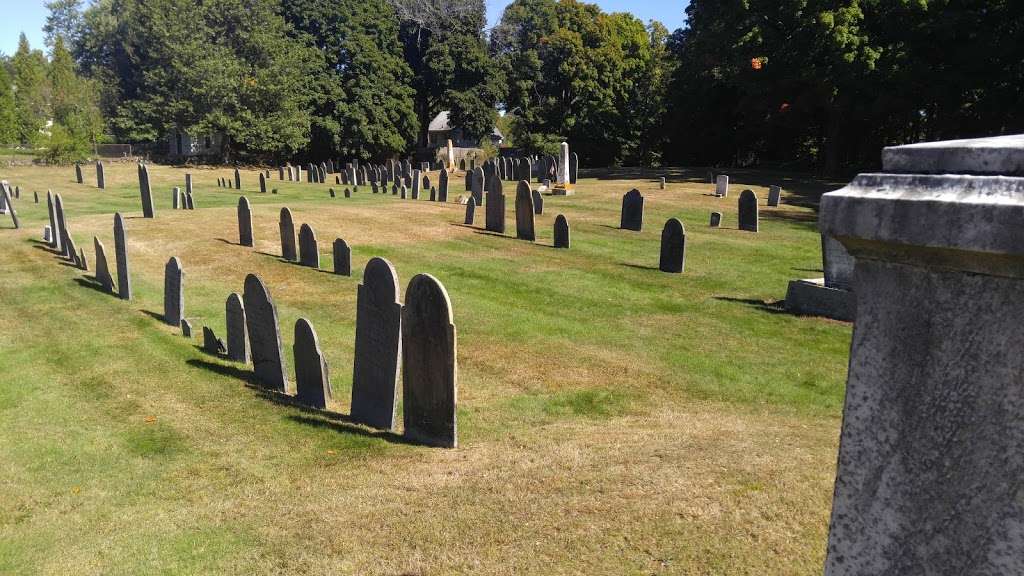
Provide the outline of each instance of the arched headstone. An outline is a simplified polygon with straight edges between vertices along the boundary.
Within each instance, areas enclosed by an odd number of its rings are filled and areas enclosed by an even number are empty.
[[[710,218],[709,226],[717,228],[721,225],[722,215],[720,212],[712,212]]]
[[[715,194],[719,197],[728,197],[729,179],[729,175],[718,175],[716,179],[716,190]]]
[[[537,215],[542,215],[544,206],[544,199],[539,190],[534,189],[532,192],[533,199],[534,213]],[[529,182],[528,178],[523,181]]]
[[[244,306],[246,313],[246,322],[255,376],[264,387],[285,393],[288,386],[276,308],[267,288],[257,276],[250,274],[245,279],[243,295]]]
[[[242,195],[238,201],[237,211],[239,232],[239,245],[250,247],[254,246],[252,216],[251,208],[248,199]]]
[[[485,228],[489,231],[503,234],[505,231],[505,197],[503,193],[503,185],[500,178],[495,176],[487,178],[487,196],[485,206]]]
[[[516,223],[516,230],[517,238],[522,240],[535,241],[535,214],[533,200],[533,192],[529,184],[525,181],[520,181],[517,186],[515,203]]]
[[[55,250],[62,251],[61,240],[57,223],[56,212],[54,198],[52,191],[48,190],[47,193],[47,200],[51,234],[50,246]]]
[[[476,201],[474,197],[471,196],[468,200],[466,206],[464,225],[474,225],[475,215]]]
[[[180,260],[176,257],[171,257],[165,266],[164,297],[164,322],[170,326],[179,327],[184,315],[184,309],[185,303],[183,285],[185,275]]]
[[[483,193],[485,182],[484,170],[479,167],[472,170],[471,187],[472,196],[476,199],[476,206],[483,206]]]
[[[328,368],[321,349],[317,335],[310,321],[305,318],[300,318],[295,324],[293,351],[295,360],[296,378],[296,400],[303,405],[321,409],[326,408],[328,400],[332,397]]]
[[[402,306],[398,299],[399,283],[395,268],[386,260],[374,257],[368,262],[364,270],[362,284],[358,286],[356,321],[355,355],[353,373],[351,415],[354,420],[379,429],[391,430],[394,426],[399,359],[401,352],[401,328]]]
[[[140,164],[138,168],[140,187],[140,191],[143,214],[145,218],[155,218],[155,212],[148,168],[145,164]]]
[[[259,182],[260,192],[265,194],[267,191],[266,177],[264,173],[261,172],[259,175]]]
[[[113,280],[109,268],[104,246],[98,238],[94,236],[94,246],[96,265],[95,278],[104,292],[113,293]]]
[[[333,244],[333,251],[334,273],[338,275],[351,276],[351,249],[343,239],[337,238]]]
[[[412,183],[412,187],[411,196],[414,201],[419,199],[422,182],[420,169],[413,172]]]
[[[301,265],[319,269],[319,254],[317,241],[315,233],[309,224],[305,223],[300,228],[298,236],[299,246],[299,259]]]
[[[642,195],[636,188],[623,195],[621,212],[620,227],[622,229],[636,231],[641,231],[642,227],[644,207],[644,199]]]
[[[416,442],[429,445],[453,448],[457,446],[457,425],[456,416],[457,394],[457,339],[450,300],[444,287],[437,279],[427,274],[419,274],[412,279],[407,289],[402,318],[403,399],[405,436]]]
[[[781,187],[774,185],[769,188],[767,204],[770,207],[775,207],[779,206],[780,201],[781,197]]]
[[[235,189],[241,189],[241,178],[239,169],[236,167],[234,170],[234,185]]]
[[[447,168],[442,168],[439,176],[437,201],[444,203],[446,203],[448,198],[449,184],[449,174]]]
[[[738,211],[739,229],[754,232],[758,232],[759,224],[757,197],[752,190],[747,189],[741,193],[738,202]]]
[[[83,174],[81,164],[75,162],[76,183],[80,184],[84,183]]]
[[[685,232],[682,222],[675,218],[670,218],[664,226],[661,237],[659,269],[664,272],[675,273],[683,273],[685,264]]]
[[[570,227],[568,222],[564,215],[558,214],[554,222],[554,240],[553,244],[555,248],[570,248],[571,241],[570,238]]]
[[[228,358],[234,361],[248,364],[249,358],[249,349],[245,307],[242,297],[236,293],[232,293],[227,299],[225,305],[227,340],[227,352]]]
[[[96,161],[97,187],[100,189],[105,189],[105,171],[104,166],[101,161]]]

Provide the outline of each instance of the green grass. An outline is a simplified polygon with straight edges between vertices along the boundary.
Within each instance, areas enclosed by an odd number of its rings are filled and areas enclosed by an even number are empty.
[[[819,574],[834,473],[836,441],[850,335],[849,324],[783,314],[778,307],[790,279],[820,275],[820,250],[813,209],[814,198],[834,183],[786,179],[778,174],[735,172],[730,199],[710,198],[711,186],[690,178],[703,171],[672,172],[668,191],[633,174],[600,174],[582,181],[575,197],[546,197],[535,245],[461,226],[463,207],[400,200],[361,189],[352,199],[329,198],[326,185],[270,181],[280,194],[259,194],[255,172],[245,172],[242,186],[254,209],[256,247],[238,247],[235,208],[240,191],[215,187],[231,170],[194,169],[197,211],[171,211],[170,189],[184,184],[184,169],[151,166],[158,218],[142,220],[134,164],[108,164],[106,192],[95,189],[93,167],[85,166],[86,185],[74,184],[74,168],[13,167],[0,176],[22,187],[20,232],[0,220],[0,370],[0,462],[0,574],[179,574],[206,573],[401,574],[500,573]],[[207,355],[161,321],[164,264],[172,255],[181,258],[186,275],[186,313],[198,338],[205,324],[224,336],[224,301],[251,271],[262,276],[276,302],[290,375],[294,321],[303,316],[313,321],[330,367],[335,412],[349,412],[356,291],[366,260],[380,255],[395,263],[403,289],[415,273],[430,272],[444,283],[452,299],[459,340],[459,450],[448,451],[409,446],[393,436],[270,400],[249,385],[245,367]],[[75,240],[93,261],[92,236],[100,238],[113,258],[112,213],[127,215],[134,299],[127,303],[81,284],[86,275],[62,264],[36,241],[46,221],[45,190],[61,193]],[[343,236],[353,249],[351,279],[282,262],[278,255],[277,212],[284,205],[315,228],[326,267],[334,238]],[[674,215],[687,227],[687,272],[675,276],[656,271],[661,224]],[[635,186],[647,196],[644,232],[617,230],[621,195]],[[736,195],[749,186],[762,198],[761,233],[735,231]],[[572,224],[572,250],[551,249],[552,221],[563,212]],[[789,206],[764,208],[765,184],[776,182],[787,188]],[[514,235],[514,186],[507,183],[508,231]],[[712,209],[726,214],[722,230],[706,227]],[[462,177],[454,177],[452,199],[461,193]]]

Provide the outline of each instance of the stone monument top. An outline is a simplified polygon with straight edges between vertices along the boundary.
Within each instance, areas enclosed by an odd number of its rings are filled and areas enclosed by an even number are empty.
[[[889,173],[934,174],[938,173],[987,175],[1024,176],[1024,134],[957,140],[930,142],[884,148],[882,152],[883,171]]]

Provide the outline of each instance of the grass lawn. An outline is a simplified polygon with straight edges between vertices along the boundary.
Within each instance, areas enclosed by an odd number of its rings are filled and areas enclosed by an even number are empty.
[[[280,194],[259,194],[256,172],[243,173],[243,188],[254,209],[255,249],[239,247],[235,209],[240,191],[216,188],[229,169],[193,169],[196,211],[171,211],[171,187],[184,185],[185,169],[150,166],[158,218],[142,219],[135,164],[107,164],[107,191],[97,190],[92,166],[84,166],[87,185],[74,183],[74,168],[7,168],[0,176],[21,187],[21,231],[0,220],[0,574],[366,574],[399,575],[496,574],[820,574],[823,563],[851,326],[780,312],[788,280],[822,275],[814,205],[819,194],[839,185],[754,172],[733,172],[729,199],[716,199],[702,171],[671,171],[667,190],[631,172],[585,174],[572,197],[546,197],[535,244],[482,233],[483,209],[477,211],[478,228],[463,227],[462,176],[453,177],[449,205],[372,194],[366,186],[351,198],[329,198],[326,185],[270,181]],[[440,278],[451,296],[459,340],[459,449],[446,450],[407,445],[397,437],[272,401],[248,385],[245,367],[209,356],[198,348],[203,324],[225,336],[224,301],[251,271],[263,278],[277,304],[289,372],[295,320],[311,319],[329,363],[336,411],[347,414],[351,387],[356,290],[367,259],[383,256],[396,266],[403,289],[417,272]],[[113,212],[126,214],[134,298],[126,302],[88,287],[87,274],[64,264],[38,241],[47,219],[45,190],[61,192],[73,237],[94,266],[92,237],[101,238],[113,268]],[[281,261],[277,211],[285,205],[318,233],[323,269],[331,270],[330,244],[339,236],[352,246],[353,277],[346,278]],[[178,255],[185,269],[186,311],[198,338],[191,342],[161,322],[164,264]],[[674,215],[687,227],[687,271],[680,276],[657,271],[661,226]],[[647,198],[643,232],[617,230],[621,195],[635,186]],[[736,230],[737,197],[749,186],[761,200],[761,233]],[[553,220],[561,212],[573,228],[571,250],[551,249]],[[783,207],[764,207],[769,183],[785,187]],[[514,183],[506,183],[507,229],[514,236]],[[722,229],[706,226],[711,211],[724,213]]]

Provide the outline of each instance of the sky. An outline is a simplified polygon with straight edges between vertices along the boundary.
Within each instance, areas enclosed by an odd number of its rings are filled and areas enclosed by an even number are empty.
[[[42,29],[47,13],[45,6],[46,0],[0,0],[3,5],[4,16],[0,24],[0,52],[11,55],[16,51],[19,33],[25,32],[32,48],[44,49]],[[654,19],[661,21],[671,31],[683,25],[686,0],[587,0],[598,5],[606,12],[631,12],[643,21]],[[500,18],[503,10],[510,0],[486,0],[489,26],[493,26]]]

